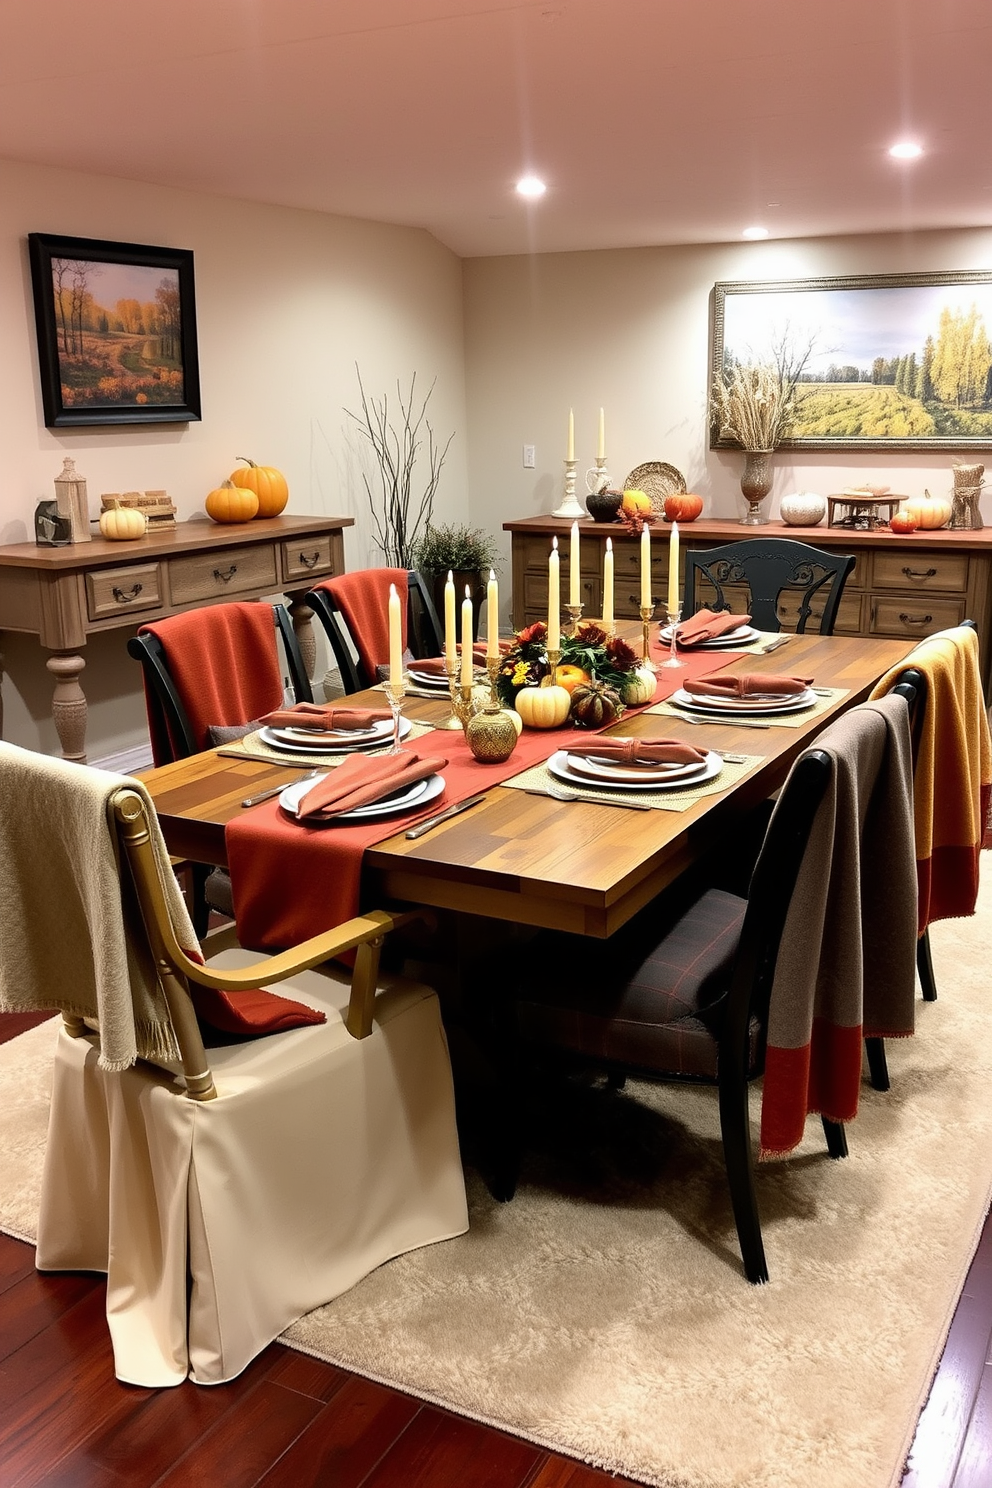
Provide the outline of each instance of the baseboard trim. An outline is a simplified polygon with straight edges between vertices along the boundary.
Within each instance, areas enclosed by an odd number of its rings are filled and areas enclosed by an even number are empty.
[[[93,767],[116,773],[129,775],[151,767],[153,762],[150,744],[146,743],[89,761]]]

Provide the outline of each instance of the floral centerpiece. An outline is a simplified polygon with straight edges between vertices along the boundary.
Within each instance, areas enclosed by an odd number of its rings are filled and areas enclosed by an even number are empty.
[[[566,680],[572,696],[571,715],[572,722],[594,726],[611,722],[620,716],[626,703],[641,700],[636,689],[644,683],[638,670],[640,660],[633,648],[620,637],[609,637],[603,629],[590,621],[579,625],[575,634],[561,636],[558,669],[559,685]],[[551,670],[547,652],[547,625],[543,622],[537,622],[517,633],[502,659],[497,679],[497,691],[504,706],[514,707],[521,689],[541,686],[549,679]]]

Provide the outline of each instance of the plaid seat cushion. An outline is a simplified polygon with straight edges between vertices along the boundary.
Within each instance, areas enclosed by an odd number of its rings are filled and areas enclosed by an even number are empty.
[[[654,945],[644,946],[645,922],[627,941],[586,950],[560,956],[544,954],[516,1004],[517,1030],[527,1041],[660,1074],[715,1080],[722,1009],[739,941],[747,901],[719,889],[709,889],[681,914]],[[757,1056],[757,1029],[752,1031],[752,1065]]]

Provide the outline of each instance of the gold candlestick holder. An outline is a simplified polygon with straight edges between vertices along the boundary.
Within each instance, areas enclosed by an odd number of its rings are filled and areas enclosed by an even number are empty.
[[[464,724],[459,713],[460,700],[458,692],[458,685],[459,666],[457,659],[452,663],[446,656],[445,661],[445,670],[448,682],[450,701],[450,713],[440,724],[434,726],[441,730],[464,730]]]
[[[577,633],[578,626],[583,612],[583,603],[573,604],[569,603],[566,607],[570,617],[569,634],[573,636]]]
[[[561,649],[560,648],[548,648],[546,653],[549,667],[549,675],[548,686],[557,686],[556,675],[561,656]]]
[[[502,706],[498,695],[497,684],[501,662],[501,657],[486,656],[486,667],[490,690],[490,703],[498,707]]]
[[[458,673],[457,668],[455,672],[449,672],[449,686],[454,724],[448,721],[444,724],[444,728],[459,727],[464,733],[470,720],[478,710],[478,702],[473,696],[473,683],[461,683],[456,680]]]
[[[642,623],[642,667],[655,673],[659,668],[650,658],[650,624],[653,616],[655,605],[640,605],[640,616]]]

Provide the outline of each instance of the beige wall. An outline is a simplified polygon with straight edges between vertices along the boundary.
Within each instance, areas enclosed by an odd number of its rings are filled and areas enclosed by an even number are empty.
[[[785,279],[840,274],[992,269],[992,231],[977,230],[771,243],[625,250],[468,260],[464,265],[471,522],[497,531],[505,520],[550,512],[561,500],[568,408],[574,406],[580,497],[584,492],[584,472],[594,461],[599,406],[605,407],[608,466],[616,485],[639,463],[659,459],[676,465],[705,501],[705,515],[733,516],[745,510],[738,483],[744,459],[739,452],[707,449],[708,331],[712,285],[720,280]],[[781,453],[776,454],[774,487],[766,505],[775,516],[781,496],[800,488],[832,493],[869,476],[907,494],[950,489],[948,454]],[[536,444],[536,469],[522,469],[522,444]],[[984,501],[985,520],[992,523],[992,498]]]
[[[362,520],[346,539],[349,566],[375,561],[345,407],[356,407],[356,361],[369,391],[392,393],[415,372],[424,389],[437,377],[430,418],[441,437],[456,431],[439,494],[439,516],[461,518],[465,511],[466,467],[461,269],[458,259],[425,232],[0,161],[0,324],[4,329],[0,374],[0,437],[5,475],[0,487],[0,544],[30,540],[36,501],[54,495],[53,480],[68,453],[87,480],[92,513],[98,511],[100,491],[165,487],[185,518],[201,510],[204,495],[231,471],[239,454],[279,466],[290,480],[290,512],[357,515]],[[30,230],[190,248],[194,251],[203,421],[167,429],[52,432],[43,426],[26,239]],[[82,681],[91,705],[88,751],[92,759],[140,744],[146,735],[137,665],[126,656],[121,632],[92,640]],[[5,659],[5,736],[13,742],[54,753],[58,747],[49,716],[50,686],[36,641],[6,634],[0,640]]]

